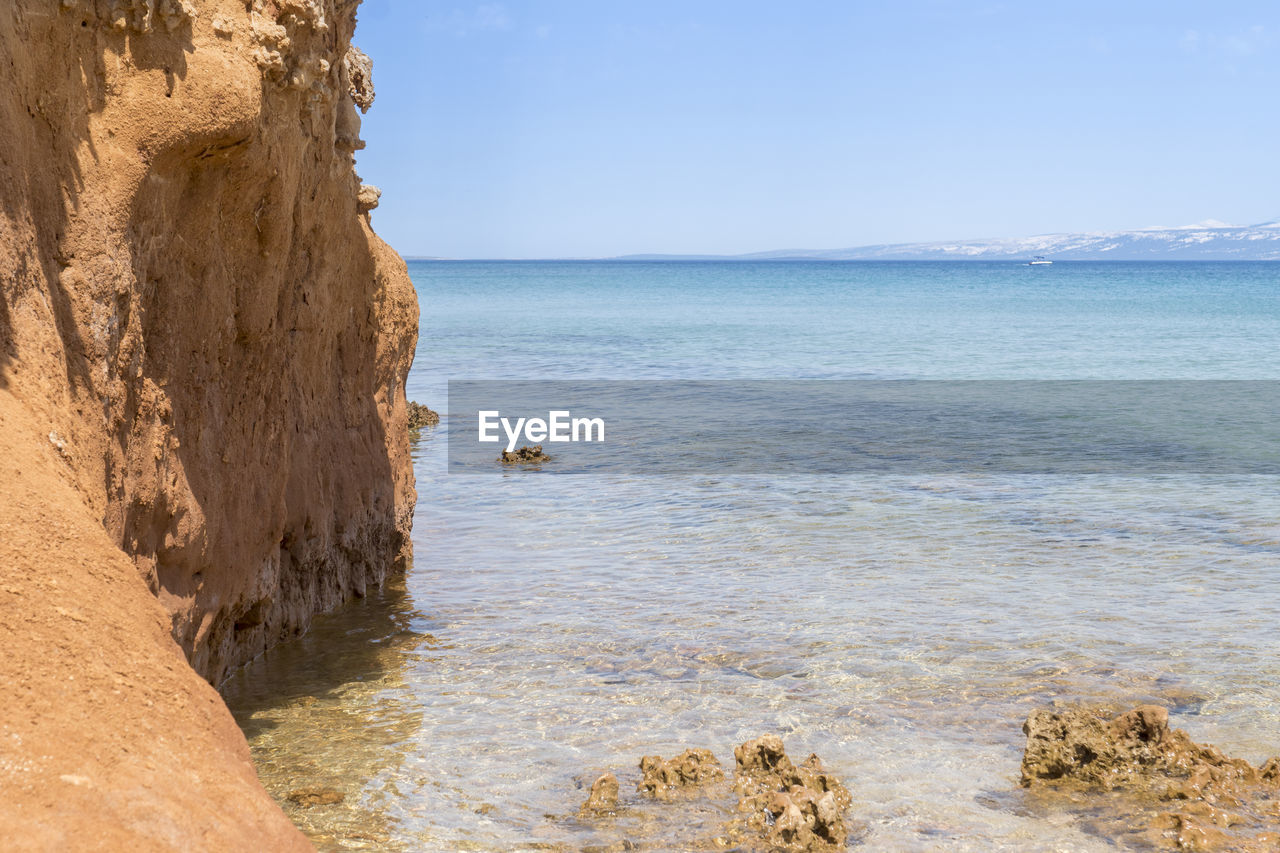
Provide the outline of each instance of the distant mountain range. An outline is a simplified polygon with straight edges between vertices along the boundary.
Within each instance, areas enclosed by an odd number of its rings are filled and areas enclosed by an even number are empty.
[[[1052,260],[1280,260],[1280,220],[1247,226],[1237,226],[1209,220],[1194,225],[1144,228],[1126,231],[1042,235],[1030,237],[880,245],[828,250],[789,249],[730,256],[694,255],[629,255],[626,260],[689,259],[795,260],[1027,260],[1040,255]]]

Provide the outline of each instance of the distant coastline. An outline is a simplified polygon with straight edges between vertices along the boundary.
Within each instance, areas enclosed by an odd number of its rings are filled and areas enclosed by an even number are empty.
[[[832,258],[796,256],[763,257],[726,255],[698,255],[654,254],[601,257],[478,258],[457,258],[404,255],[405,262],[422,263],[490,264],[621,263],[775,263],[781,264],[805,263],[892,264],[930,263],[945,264],[956,263],[967,264],[989,263],[1025,265],[1032,256],[1022,257],[857,258]],[[1183,264],[1210,263],[1275,263],[1280,258],[1158,257],[1132,258],[1126,257],[1070,258],[1054,257],[1054,263],[1104,264],[1109,263],[1160,263]]]
[[[740,254],[680,253],[642,253],[604,257],[528,258],[450,258],[406,255],[406,260],[615,261],[1025,261],[1039,255],[1055,261],[1280,261],[1280,220],[1241,227],[1211,220],[1192,225],[1134,229],[1125,231],[1064,233],[1012,238],[998,238],[867,245],[838,249],[784,249]]]

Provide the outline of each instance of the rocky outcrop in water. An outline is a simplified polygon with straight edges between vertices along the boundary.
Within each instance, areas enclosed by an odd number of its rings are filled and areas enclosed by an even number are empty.
[[[676,796],[697,794],[710,785],[724,781],[725,775],[719,762],[708,749],[688,749],[667,761],[656,755],[646,756],[641,759],[639,766],[642,776],[637,788],[638,792],[663,800],[668,800]]]
[[[173,846],[285,849],[302,841],[253,779],[242,738],[207,685],[273,644],[305,630],[312,615],[365,592],[407,560],[414,494],[403,386],[416,338],[416,301],[403,262],[371,232],[352,158],[359,142],[359,111],[373,99],[367,59],[350,52],[357,0],[15,0],[0,14],[0,406],[5,458],[23,473],[0,476],[0,507],[6,511],[5,588],[18,615],[0,663],[3,768],[27,767],[15,777],[0,773],[0,818],[10,839],[54,830],[68,850],[85,837],[119,849],[148,849],[160,836]],[[25,526],[51,517],[57,523],[24,536]]]
[[[847,814],[853,800],[840,780],[824,768],[815,754],[798,765],[789,760],[780,737],[769,734],[736,747],[733,786],[728,785],[722,765],[708,749],[689,749],[667,760],[653,755],[641,758],[636,801],[619,802],[616,779],[611,773],[598,778],[578,816],[580,820],[613,820],[644,811],[644,816],[630,836],[605,849],[632,849],[628,844],[643,848],[648,838],[663,846],[702,850],[781,851],[788,853],[833,853],[845,846],[851,835]],[[725,822],[725,814],[735,815]]]
[[[844,817],[851,804],[851,796],[840,780],[824,768],[818,756],[812,754],[800,765],[795,765],[786,754],[781,739],[775,735],[767,735],[742,744],[735,749],[736,768],[734,789],[739,797],[737,808],[742,816],[730,826],[730,837],[763,840],[773,849],[791,851],[821,851],[842,848],[849,836]]]
[[[611,773],[605,773],[597,778],[592,784],[588,798],[581,808],[583,814],[589,815],[614,812],[618,807],[619,799],[619,784],[615,775]]]
[[[407,404],[407,413],[408,427],[412,432],[424,428],[438,426],[440,418],[439,414],[426,406],[410,400]]]
[[[1118,715],[1096,710],[1034,711],[1023,726],[1027,741],[1022,764],[1022,785],[1027,788],[1056,791],[1069,797],[1068,802],[1080,806],[1080,796],[1095,795],[1088,808],[1091,812],[1111,812],[1114,823],[1128,825],[1124,831],[1140,833],[1144,842],[1171,849],[1268,851],[1280,850],[1280,759],[1272,758],[1258,768],[1242,759],[1228,757],[1211,745],[1196,744],[1184,731],[1170,728],[1166,709],[1155,706],[1143,706]]]
[[[503,450],[498,460],[503,464],[521,464],[540,463],[548,461],[552,458],[543,451],[543,445],[537,445],[520,447],[512,451]]]

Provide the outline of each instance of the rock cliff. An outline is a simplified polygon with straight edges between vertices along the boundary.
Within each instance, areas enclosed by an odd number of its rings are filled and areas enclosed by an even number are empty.
[[[78,811],[163,846],[185,846],[245,826],[299,841],[252,777],[242,739],[211,689],[229,670],[306,627],[311,616],[377,584],[407,558],[414,489],[408,451],[404,382],[416,340],[417,303],[403,263],[370,229],[368,214],[378,197],[353,171],[360,119],[374,97],[369,59],[350,46],[358,0],[15,0],[0,11],[0,413],[6,473],[0,476],[0,524],[5,525],[0,580],[5,645],[0,680],[17,687],[0,700],[0,801],[23,789],[63,809],[68,791],[87,797]],[[114,764],[154,790],[146,818],[112,780]],[[191,812],[203,791],[235,792],[234,802]],[[6,801],[5,832],[41,814]],[[166,790],[167,780],[196,774],[184,798]],[[67,753],[82,734],[96,747]],[[152,737],[185,746],[157,752]]]

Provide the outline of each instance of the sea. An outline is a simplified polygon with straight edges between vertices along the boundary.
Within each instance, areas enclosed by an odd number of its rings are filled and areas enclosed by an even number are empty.
[[[1033,796],[1018,785],[1024,720],[1036,708],[1161,704],[1191,737],[1257,763],[1280,750],[1280,476],[1243,469],[1068,472],[983,469],[857,471],[772,470],[766,457],[752,472],[604,470],[559,477],[515,465],[482,476],[449,471],[450,380],[1048,380],[1280,380],[1280,263],[1062,262],[1040,268],[1012,262],[409,261],[423,313],[407,396],[441,411],[443,424],[412,439],[418,490],[412,567],[386,588],[319,620],[307,635],[270,651],[223,686],[267,788],[322,850],[690,850],[718,834],[719,806],[652,805],[633,794],[641,756],[708,747],[730,768],[735,744],[776,732],[797,760],[816,752],[853,794],[851,848],[882,851],[1108,851],[1144,848],[1121,824],[1086,807]],[[624,808],[612,819],[577,814],[592,779],[608,770],[620,777]],[[289,791],[317,785],[345,793],[341,804],[305,808],[287,800]]]

